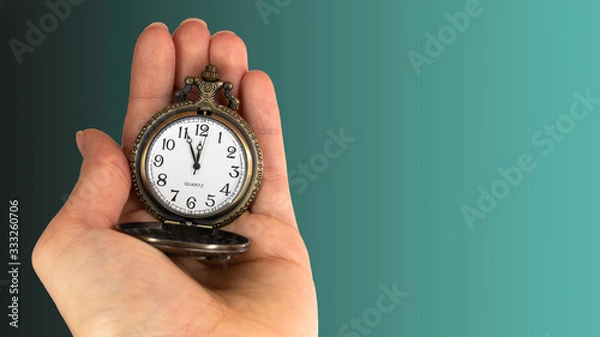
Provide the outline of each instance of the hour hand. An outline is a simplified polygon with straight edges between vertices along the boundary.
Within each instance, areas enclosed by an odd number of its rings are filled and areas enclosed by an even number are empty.
[[[195,163],[198,162],[197,157],[194,151],[194,149],[192,144],[192,140],[187,134],[186,141],[189,145],[191,151],[192,157]]]
[[[186,141],[189,145],[192,155],[194,161],[193,166],[194,171],[193,174],[195,175],[197,171],[200,167],[199,161],[201,148],[201,143],[198,147],[198,151],[196,154],[194,151],[193,144],[192,146],[192,141],[191,137],[187,136]]]

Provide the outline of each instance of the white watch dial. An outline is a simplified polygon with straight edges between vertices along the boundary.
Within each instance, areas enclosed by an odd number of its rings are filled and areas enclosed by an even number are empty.
[[[242,192],[248,169],[245,149],[236,133],[220,121],[201,115],[192,115],[172,121],[158,132],[148,148],[145,165],[149,191],[158,202],[174,213],[184,217],[204,217],[219,213],[231,205]]]

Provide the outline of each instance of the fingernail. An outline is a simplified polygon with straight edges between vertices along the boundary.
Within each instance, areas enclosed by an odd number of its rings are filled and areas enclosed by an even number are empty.
[[[184,24],[188,22],[197,22],[204,25],[206,27],[207,27],[207,23],[203,20],[198,18],[190,17],[192,18],[188,18],[182,21],[179,26],[181,27]]]
[[[237,36],[237,34],[235,34],[235,32],[228,30],[222,30],[220,31],[219,31],[214,34],[213,33],[213,37],[217,35],[224,34],[231,34]]]
[[[85,148],[85,136],[84,131],[78,131],[76,134],[76,143],[79,151],[83,156],[83,152]]]
[[[147,30],[154,27],[161,27],[167,30],[168,32],[168,26],[165,24],[161,22],[154,22],[147,26],[144,30]]]

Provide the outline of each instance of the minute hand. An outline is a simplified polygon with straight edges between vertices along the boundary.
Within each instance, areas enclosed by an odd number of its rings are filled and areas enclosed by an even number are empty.
[[[208,136],[206,136],[203,143],[200,141],[197,148],[198,148],[198,164],[200,165],[201,158],[203,157],[202,155],[205,151],[208,139]]]

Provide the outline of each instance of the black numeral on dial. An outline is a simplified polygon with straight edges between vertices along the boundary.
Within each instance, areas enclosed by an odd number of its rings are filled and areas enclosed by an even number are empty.
[[[196,206],[196,202],[197,202],[196,198],[192,196],[193,197],[189,197],[186,202],[186,205],[188,209],[194,209]]]
[[[227,197],[230,193],[229,188],[229,183],[228,183],[219,191],[225,194]]]
[[[153,163],[155,167],[161,167],[164,163],[164,157],[161,155],[159,154],[155,156]]]
[[[158,175],[158,178],[157,185],[162,187],[167,185],[167,179],[168,178],[166,174],[162,173]]]
[[[179,129],[179,131],[178,138],[182,138],[186,139],[189,138],[188,129],[186,126],[185,128],[180,126]]]
[[[228,152],[227,158],[231,159],[235,159],[235,155],[234,155],[237,150],[234,146],[229,146],[227,150]]]
[[[215,201],[214,199],[215,195],[209,194],[207,196],[207,201],[205,203],[206,206],[209,207],[213,207],[215,205]]]
[[[203,125],[197,124],[196,127],[196,135],[204,137],[206,137],[208,136],[209,126],[206,124],[201,124]]]
[[[172,151],[175,147],[176,144],[174,140],[172,139],[163,139],[162,149],[165,150]]]
[[[231,178],[236,178],[240,176],[239,166],[234,166],[232,165],[231,167],[233,171],[228,173]]]

